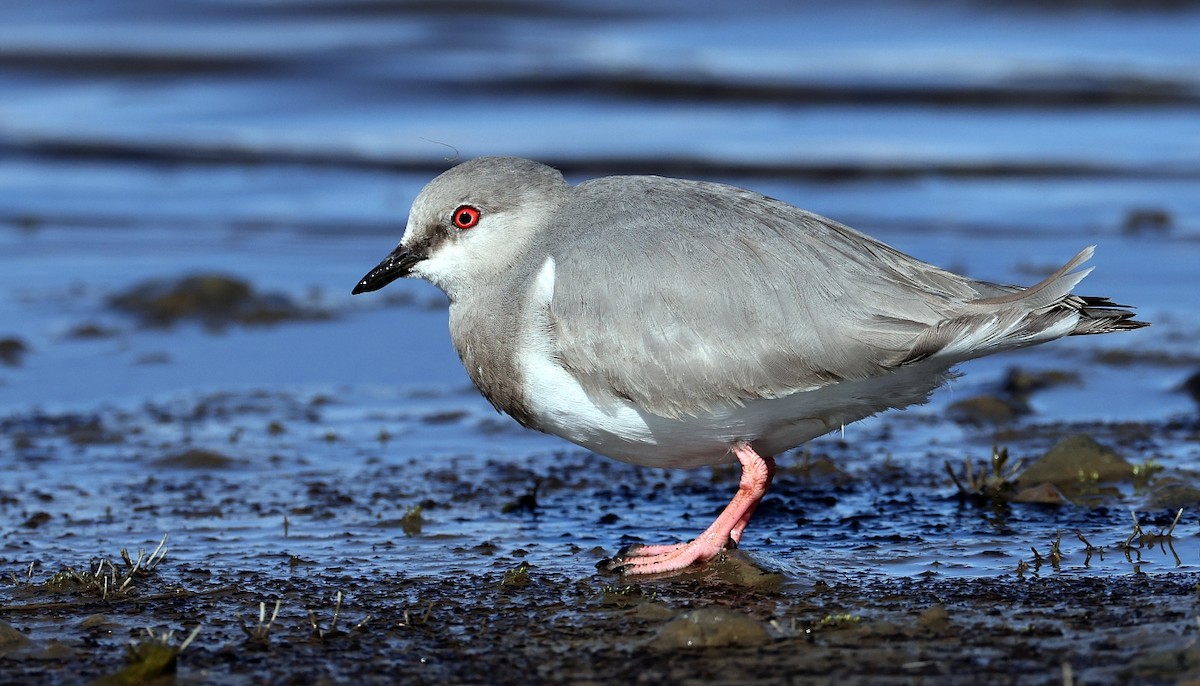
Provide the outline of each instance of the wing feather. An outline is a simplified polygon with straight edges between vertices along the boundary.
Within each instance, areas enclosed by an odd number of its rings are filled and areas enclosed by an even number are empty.
[[[924,263],[840,224],[752,192],[714,184],[656,177],[607,177],[576,186],[542,247],[555,258],[557,275],[549,310],[560,360],[594,397],[619,396],[663,417],[682,417],[757,398],[778,397],[840,381],[868,378],[934,353],[973,333],[974,317],[988,316],[991,311],[1013,310],[996,323],[995,337],[1020,327],[1010,321],[1029,311],[1020,301],[1020,289],[972,280]],[[1057,297],[1077,280],[1063,271],[1044,282],[1046,294]],[[1005,301],[990,305],[970,304],[990,298]]]

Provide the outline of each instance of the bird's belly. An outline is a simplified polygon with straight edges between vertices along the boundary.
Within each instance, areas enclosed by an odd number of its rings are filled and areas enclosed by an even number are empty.
[[[730,446],[739,441],[751,442],[761,454],[771,455],[803,443],[836,428],[823,419],[811,418],[794,418],[780,421],[770,415],[779,414],[757,401],[748,406],[719,407],[708,413],[676,419],[646,413],[625,400],[615,400],[602,406],[575,404],[565,406],[554,402],[562,397],[545,402],[556,406],[535,414],[538,428],[571,441],[597,453],[623,461],[644,466],[675,468],[689,468],[735,461]]]
[[[762,455],[774,455],[857,420],[887,409],[927,401],[930,392],[950,376],[945,366],[915,364],[875,378],[831,384],[827,386],[773,398],[750,399],[741,404],[720,403],[701,414],[674,419],[645,412],[629,400],[614,397],[598,401],[587,393],[572,375],[550,359],[542,363],[527,364],[524,368],[529,410],[536,428],[566,439],[595,452],[618,460],[646,466],[685,468],[735,461],[730,449],[735,442],[747,441]]]

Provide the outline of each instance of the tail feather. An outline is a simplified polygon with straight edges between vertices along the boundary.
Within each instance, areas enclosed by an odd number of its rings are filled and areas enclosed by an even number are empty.
[[[1048,278],[1029,288],[1016,288],[997,296],[970,301],[968,311],[940,322],[918,335],[900,363],[904,364],[934,356],[962,360],[1011,349],[1029,346],[1070,335],[1098,334],[1132,330],[1148,326],[1148,322],[1136,320],[1132,309],[1103,297],[1077,296],[1070,292],[1092,269],[1074,270],[1093,256],[1095,246],[1088,246]]]
[[[1139,329],[1150,325],[1150,323],[1133,319],[1136,315],[1129,306],[1115,303],[1108,298],[1088,296],[1072,296],[1082,302],[1079,308],[1080,320],[1070,335],[1079,335],[1098,334]]]
[[[982,305],[999,305],[1019,302],[1031,309],[1036,309],[1053,305],[1067,297],[1075,286],[1092,271],[1094,267],[1072,272],[1076,268],[1093,257],[1095,250],[1094,244],[1083,249],[1057,271],[1031,287],[1018,289],[1000,296],[973,300],[971,304]]]
[[[1068,335],[1098,334],[1138,329],[1150,324],[1133,319],[1135,315],[1130,306],[1118,304],[1105,297],[1077,296],[1070,292],[1092,271],[1093,267],[1072,271],[1093,257],[1095,250],[1094,244],[1082,250],[1058,270],[1036,285],[999,296],[971,301],[973,305],[993,306],[1019,303],[1022,307],[1032,311],[1047,309],[1064,315],[1077,313],[1079,320],[1074,328]]]

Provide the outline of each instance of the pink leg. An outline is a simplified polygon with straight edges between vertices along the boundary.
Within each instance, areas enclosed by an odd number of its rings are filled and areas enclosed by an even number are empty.
[[[743,467],[738,491],[716,520],[695,540],[684,544],[635,547],[622,552],[620,571],[625,574],[641,574],[671,572],[685,568],[694,563],[707,561],[717,556],[732,541],[737,543],[766,491],[775,473],[775,465],[773,457],[761,457],[745,442],[734,444],[732,450]]]
[[[776,472],[776,465],[773,457],[761,458],[766,467],[766,474],[765,481],[762,487],[762,492],[757,499],[753,501],[748,509],[731,530],[729,536],[735,544],[739,544],[742,534],[749,523],[767,489],[772,482]]]

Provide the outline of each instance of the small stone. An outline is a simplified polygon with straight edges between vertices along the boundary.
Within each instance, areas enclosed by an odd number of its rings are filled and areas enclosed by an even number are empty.
[[[119,332],[115,329],[90,322],[86,322],[72,327],[66,334],[66,338],[81,340],[92,340],[115,337]]]
[[[20,366],[24,356],[29,352],[29,348],[21,339],[13,337],[0,338],[0,364],[13,367]]]
[[[1197,371],[1188,377],[1183,383],[1181,388],[1185,392],[1196,402],[1200,405],[1200,371]]]
[[[1200,503],[1200,489],[1194,485],[1181,480],[1172,479],[1168,480],[1160,480],[1156,483],[1149,496],[1147,507],[1154,509],[1164,509],[1175,510],[1181,508],[1192,508]]]
[[[1062,439],[1045,454],[1023,471],[1017,482],[1019,487],[1024,488],[1048,482],[1061,489],[1072,488],[1083,482],[1092,481],[1105,482],[1122,481],[1133,477],[1133,467],[1108,447],[1102,445],[1087,435],[1077,435]]]
[[[1167,234],[1172,230],[1174,223],[1173,217],[1167,210],[1152,207],[1131,208],[1127,213],[1122,223],[1121,229],[1124,234],[1129,235],[1156,234]]]
[[[1022,490],[1012,497],[1012,502],[1055,505],[1069,504],[1070,500],[1052,483],[1045,482]]]
[[[634,611],[634,616],[640,619],[655,622],[660,622],[668,619],[673,616],[672,610],[663,603],[651,601],[646,601],[639,604]]]
[[[951,420],[959,423],[976,424],[1000,424],[1010,422],[1022,415],[1030,412],[1028,406],[1022,402],[991,395],[981,395],[952,403],[947,409],[947,414]]]
[[[667,650],[685,648],[740,647],[750,647],[762,645],[771,641],[770,634],[761,622],[746,614],[722,607],[709,607],[684,612],[664,626],[649,644],[656,649]]]
[[[853,477],[842,469],[832,460],[826,456],[822,455],[807,459],[787,469],[789,474],[799,476],[809,481],[818,482],[845,482],[852,481]]]
[[[36,657],[41,660],[66,660],[78,658],[78,652],[75,648],[56,639],[50,639],[46,644],[44,648]]]
[[[1033,393],[1050,387],[1079,382],[1078,373],[1056,370],[1034,371],[1025,370],[1017,367],[1013,367],[1008,369],[1002,382],[1001,387],[1004,393],[1011,397],[1018,398],[1025,398]]]
[[[923,629],[934,632],[939,632],[944,630],[949,624],[949,615],[945,607],[939,605],[935,605],[922,612],[918,618],[917,623]]]
[[[883,639],[891,639],[903,637],[905,634],[903,627],[895,623],[881,620],[881,621],[872,622],[865,627],[866,634]]]
[[[224,469],[232,467],[237,461],[232,458],[216,452],[200,449],[189,449],[182,452],[162,457],[155,460],[150,464],[160,467],[184,469]]]
[[[709,565],[708,573],[723,583],[748,588],[764,594],[778,593],[782,587],[785,579],[783,574],[751,556],[742,550],[731,550],[720,556]]]
[[[37,528],[49,522],[52,518],[50,514],[43,511],[39,511],[29,516],[22,524],[23,527],[28,528]]]
[[[270,324],[283,321],[326,318],[326,313],[299,306],[283,294],[257,292],[244,280],[222,274],[211,273],[192,275],[174,279],[152,279],[135,284],[128,289],[111,297],[108,303],[113,307],[139,317],[147,324],[165,325],[186,319],[196,320],[212,325],[235,323],[250,324]]]
[[[111,629],[120,626],[106,615],[102,614],[94,614],[86,617],[78,622],[77,627],[83,629]]]
[[[27,645],[31,642],[29,638],[22,633],[5,622],[0,621],[0,654],[6,653],[12,650],[20,648]]]

